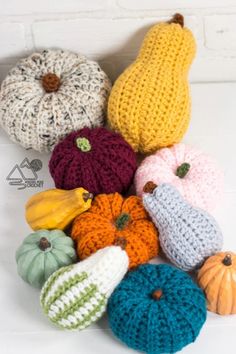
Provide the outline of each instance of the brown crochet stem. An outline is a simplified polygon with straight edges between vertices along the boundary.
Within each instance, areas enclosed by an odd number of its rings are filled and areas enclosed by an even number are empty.
[[[119,237],[115,240],[114,245],[116,246],[120,246],[124,251],[127,245],[127,240],[123,237]]]
[[[56,92],[59,88],[61,84],[60,79],[56,74],[52,73],[48,73],[42,77],[42,85],[45,91],[48,93]]]
[[[179,24],[181,27],[184,27],[184,19],[183,15],[182,15],[178,13],[177,12],[169,22],[170,24],[173,23]]]
[[[47,250],[46,249],[51,247],[51,244],[46,237],[42,237],[39,242],[39,248],[43,251]]]
[[[161,289],[159,289],[155,290],[152,294],[152,298],[155,300],[160,300],[161,296],[162,298],[163,293]]]
[[[153,193],[153,192],[157,186],[157,184],[153,183],[155,182],[150,181],[146,183],[143,188],[143,192],[146,193],[151,193],[149,194]]]
[[[93,199],[93,194],[88,192],[84,192],[86,193],[83,193],[82,197],[83,197],[84,202],[87,202],[89,199]]]
[[[231,266],[232,264],[232,259],[231,254],[226,254],[226,255],[223,260],[222,263],[226,266]]]

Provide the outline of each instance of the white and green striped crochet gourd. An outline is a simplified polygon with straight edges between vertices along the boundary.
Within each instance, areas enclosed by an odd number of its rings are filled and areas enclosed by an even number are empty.
[[[75,329],[82,330],[102,317],[106,309],[108,299],[115,288],[121,281],[128,269],[129,261],[126,252],[118,246],[111,246],[100,250],[86,259],[76,264],[64,267],[52,274],[45,284],[41,292],[40,300],[43,309],[45,313],[53,323],[64,329]]]

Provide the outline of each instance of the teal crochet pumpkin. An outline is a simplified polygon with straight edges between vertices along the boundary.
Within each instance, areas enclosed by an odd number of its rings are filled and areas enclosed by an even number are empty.
[[[140,266],[135,270],[129,273],[123,280],[115,290],[111,296],[108,303],[108,315],[110,327],[115,335],[122,341],[132,348],[149,354],[174,353],[180,350],[185,346],[195,340],[199,333],[206,319],[206,301],[202,291],[192,280],[188,274],[169,265],[156,265],[146,264]]]
[[[26,282],[35,287],[40,288],[42,287],[44,283],[51,274],[62,267],[73,263],[76,259],[76,254],[73,242],[71,238],[66,236],[64,232],[60,230],[54,230],[50,231],[46,230],[40,230],[27,236],[16,252],[16,258],[18,273]]]

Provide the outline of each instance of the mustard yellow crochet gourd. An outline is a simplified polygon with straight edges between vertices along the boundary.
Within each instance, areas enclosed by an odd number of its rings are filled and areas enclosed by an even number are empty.
[[[108,118],[110,126],[115,130],[121,133],[134,150],[146,153],[154,151],[159,148],[169,146],[180,141],[187,129],[190,118],[190,108],[191,104],[190,99],[188,79],[188,71],[194,57],[196,49],[195,41],[193,35],[190,30],[184,27],[183,19],[182,15],[176,14],[170,22],[158,24],[151,28],[145,38],[137,59],[122,73],[115,83],[111,92],[108,104]]]

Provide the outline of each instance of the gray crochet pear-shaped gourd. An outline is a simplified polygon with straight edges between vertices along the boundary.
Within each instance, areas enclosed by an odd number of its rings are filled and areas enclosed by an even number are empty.
[[[178,267],[186,271],[190,271],[200,267],[206,258],[220,251],[223,243],[223,239],[221,231],[217,223],[213,217],[206,212],[187,203],[175,188],[168,184],[162,184],[159,186],[154,185],[151,181],[144,186],[143,203],[145,208],[149,214],[152,220],[158,229],[160,242],[162,249],[170,261]]]

